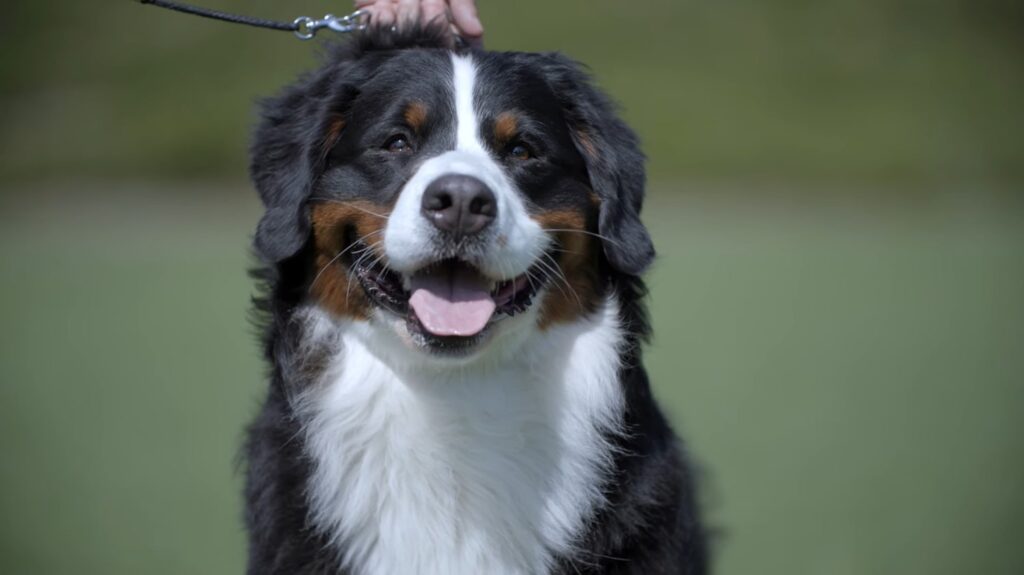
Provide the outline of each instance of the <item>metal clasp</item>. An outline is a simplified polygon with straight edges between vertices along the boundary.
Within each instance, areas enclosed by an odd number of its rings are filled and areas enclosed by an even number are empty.
[[[299,17],[293,22],[296,27],[294,34],[300,39],[305,40],[313,39],[320,29],[327,28],[340,33],[347,33],[365,29],[366,25],[362,18],[367,14],[364,10],[358,10],[350,14],[341,17],[328,14],[319,20],[309,17]]]

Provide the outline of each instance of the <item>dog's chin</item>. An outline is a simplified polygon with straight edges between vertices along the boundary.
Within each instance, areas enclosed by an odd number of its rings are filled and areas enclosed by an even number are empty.
[[[539,292],[546,282],[546,275],[539,266],[511,279],[489,278],[472,265],[456,257],[427,264],[411,274],[401,274],[388,268],[382,263],[366,265],[355,263],[351,269],[372,305],[398,333],[400,339],[415,350],[440,358],[464,358],[471,357],[485,350],[509,320],[526,314],[533,306]]]

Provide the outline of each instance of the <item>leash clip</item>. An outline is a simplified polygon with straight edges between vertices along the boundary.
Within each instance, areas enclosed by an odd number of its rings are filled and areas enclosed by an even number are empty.
[[[297,18],[294,22],[295,29],[294,33],[300,40],[311,40],[320,29],[327,28],[340,33],[347,33],[365,29],[366,25],[363,21],[363,17],[367,14],[364,10],[357,10],[353,13],[343,16],[326,15],[320,20],[304,16]]]

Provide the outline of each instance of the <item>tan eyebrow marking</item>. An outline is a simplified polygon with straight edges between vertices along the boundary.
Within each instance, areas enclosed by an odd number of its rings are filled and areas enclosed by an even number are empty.
[[[511,142],[518,134],[518,121],[514,112],[506,111],[497,116],[494,123],[494,134],[495,140],[500,148]]]
[[[428,111],[426,107],[422,102],[414,101],[407,105],[404,111],[404,118],[409,127],[418,134],[427,121]]]

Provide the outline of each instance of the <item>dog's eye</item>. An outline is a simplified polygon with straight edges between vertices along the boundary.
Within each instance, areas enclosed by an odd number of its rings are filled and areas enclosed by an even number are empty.
[[[525,144],[521,142],[516,142],[509,146],[508,151],[509,158],[519,161],[525,161],[534,157],[532,150]]]
[[[412,151],[412,147],[407,137],[403,135],[399,134],[393,136],[386,141],[384,147],[388,152],[397,153],[407,153]]]

